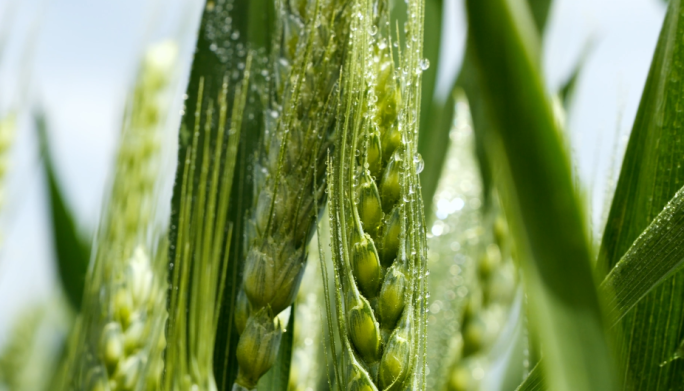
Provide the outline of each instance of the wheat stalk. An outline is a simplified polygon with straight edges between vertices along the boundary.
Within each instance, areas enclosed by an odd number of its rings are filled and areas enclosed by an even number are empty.
[[[325,152],[331,145],[334,126],[334,109],[336,82],[346,48],[344,44],[347,31],[347,1],[328,0],[308,1],[276,1],[277,25],[270,62],[274,79],[265,91],[267,109],[264,115],[265,129],[262,148],[255,166],[255,205],[250,213],[245,241],[247,246],[241,291],[238,294],[235,321],[240,337],[237,350],[239,369],[233,390],[253,389],[262,375],[273,365],[279,345],[283,327],[275,318],[282,311],[291,305],[297,293],[306,263],[306,247],[313,233],[314,222],[317,218],[323,195],[322,177]]]
[[[484,233],[480,239],[478,255],[468,284],[468,293],[461,313],[460,329],[456,338],[459,342],[452,353],[452,361],[449,365],[445,389],[451,391],[464,391],[478,389],[489,368],[490,360],[495,350],[496,343],[506,325],[517,287],[517,270],[513,257],[514,252],[511,248],[511,240],[506,222],[497,196],[493,195],[491,199],[492,204],[485,215]]]
[[[405,47],[393,54],[388,1],[355,1],[351,31],[351,52],[345,64],[340,114],[344,121],[340,124],[338,144],[329,168],[328,191],[331,196],[330,204],[338,329],[341,335],[343,359],[337,363],[335,376],[338,387],[349,389],[425,389],[425,378],[426,252],[423,212],[418,173],[422,168],[422,161],[416,151],[421,66],[422,30],[422,1],[408,1]]]
[[[485,198],[480,171],[475,153],[474,137],[468,101],[461,91],[456,96],[455,123],[450,133],[451,145],[447,155],[445,168],[435,196],[435,211],[432,226],[432,234],[429,240],[432,268],[438,275],[430,280],[434,299],[431,304],[430,333],[433,342],[428,350],[431,374],[428,380],[430,387],[438,390],[462,391],[479,389],[486,376],[491,359],[500,351],[498,342],[505,326],[517,288],[517,270],[515,265],[513,244],[505,217],[496,192]],[[458,244],[458,251],[454,251],[454,243]]]

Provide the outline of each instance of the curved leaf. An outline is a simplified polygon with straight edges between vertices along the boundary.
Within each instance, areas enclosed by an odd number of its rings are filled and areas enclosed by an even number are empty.
[[[75,310],[79,310],[81,306],[87,268],[89,260],[89,245],[78,233],[72,212],[68,207],[55,171],[52,157],[49,150],[46,120],[43,113],[39,113],[34,116],[40,144],[41,154],[41,160],[47,181],[52,231],[56,255],[57,267],[64,291],[70,303]]]
[[[680,189],[674,197],[635,242],[618,264],[613,268],[601,285],[601,289],[606,297],[610,298],[607,305],[611,320],[615,323],[619,321],[654,288],[664,281],[684,263],[684,189]]]
[[[544,378],[543,373],[540,362],[535,366],[524,381],[515,391],[542,391],[547,389],[544,382]]]
[[[684,162],[684,111],[680,108],[684,102],[684,96],[681,92],[684,88],[684,44],[681,39],[684,29],[683,17],[684,13],[680,0],[672,0],[670,4],[654,56],[625,156],[599,254],[598,273],[607,274],[647,226],[651,224],[666,204],[684,184],[684,171],[681,167]],[[678,360],[661,366],[677,349],[684,333],[684,272],[677,272],[650,293],[621,322],[623,332],[618,342],[625,378],[625,389],[644,390],[669,390],[684,383],[684,362]]]
[[[495,131],[487,136],[487,147],[505,163],[501,168],[510,171],[510,196],[521,227],[521,246],[528,257],[523,257],[523,269],[531,310],[531,320],[534,330],[539,333],[543,355],[548,358],[544,367],[553,390],[615,390],[616,386],[597,293],[590,266],[591,255],[582,215],[572,182],[570,167],[542,81],[538,61],[538,38],[528,4],[521,0],[467,0],[470,32],[485,97],[491,108]]]
[[[606,303],[609,314],[608,318],[615,325],[644,298],[684,264],[684,188],[679,190],[675,196],[636,241],[599,287],[603,297],[609,298]],[[544,389],[541,371],[537,366],[517,390],[529,390]],[[672,350],[668,359],[673,358],[677,350]]]

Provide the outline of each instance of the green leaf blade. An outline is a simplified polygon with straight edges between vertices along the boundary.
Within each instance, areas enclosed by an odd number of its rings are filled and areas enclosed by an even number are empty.
[[[607,318],[615,325],[656,288],[684,264],[684,206],[684,189],[681,189],[637,240],[608,276],[604,280],[600,287],[601,296],[609,299],[605,302],[608,313]],[[518,389],[525,390],[546,389],[543,385],[543,376],[539,367],[535,367],[528,377]],[[670,365],[674,358],[675,349],[670,354],[661,364]]]
[[[531,258],[523,264],[529,300],[533,308],[531,320],[540,336],[544,354],[547,359],[545,370],[553,390],[614,390],[616,386],[597,293],[590,267],[590,252],[582,216],[572,182],[570,168],[541,79],[538,62],[538,40],[531,13],[524,2],[513,0],[468,0],[467,4],[470,30],[486,96],[492,109],[496,132],[490,138],[489,148],[495,148],[500,141],[501,149],[492,155],[504,160],[510,173],[512,194],[523,229],[521,233]]]
[[[684,170],[680,167],[684,154],[684,144],[680,142],[682,137],[681,120],[682,114],[677,112],[682,98],[680,91],[684,86],[684,82],[678,77],[684,70],[678,63],[684,56],[684,45],[677,44],[678,39],[684,31],[684,26],[679,23],[682,12],[679,1],[673,1],[670,6],[661,32],[628,145],[600,249],[598,264],[599,272],[607,274],[641,233],[674,195],[684,183]]]
[[[430,168],[421,172],[421,185],[426,211],[430,211],[431,203],[437,187],[449,144],[448,133],[451,127],[451,120],[453,113],[445,111],[453,108],[453,99],[448,98],[446,102],[440,101],[434,97],[437,78],[441,40],[443,0],[427,0],[425,3],[423,56],[429,61],[430,67],[423,72],[421,86],[421,104],[420,127],[418,151],[424,159],[425,165]],[[445,119],[449,122],[446,127],[440,122]]]
[[[541,363],[538,363],[530,372],[527,377],[523,382],[515,391],[541,391],[547,389],[544,382],[544,378],[541,366]]]
[[[680,267],[684,261],[684,191],[680,190],[671,201],[637,240],[621,260],[611,271],[602,284],[601,288],[610,299],[607,304],[610,312],[609,318],[615,323],[621,319],[655,287],[661,283]]]
[[[84,243],[77,230],[73,214],[66,202],[64,194],[55,170],[52,156],[49,150],[46,119],[43,114],[39,112],[36,116],[36,126],[41,149],[42,163],[46,178],[48,189],[49,204],[50,208],[52,233],[54,241],[57,269],[67,298],[74,309],[78,311],[81,307],[87,269],[89,261],[89,243]]]
[[[684,97],[681,92],[684,88],[682,61],[684,57],[684,46],[681,42],[684,26],[681,22],[684,12],[680,1],[671,1],[661,32],[623,163],[620,176],[604,233],[598,260],[598,273],[605,275],[610,271],[646,227],[651,223],[684,183],[684,130],[681,125],[684,118],[681,108]],[[662,366],[677,349],[684,333],[684,272],[680,271],[668,278],[642,300],[621,322],[622,334],[618,342],[625,379],[625,390],[667,390],[681,386],[683,381],[684,365],[680,359]]]

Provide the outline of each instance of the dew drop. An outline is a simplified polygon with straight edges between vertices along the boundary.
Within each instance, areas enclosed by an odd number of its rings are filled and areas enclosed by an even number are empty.
[[[416,171],[418,174],[422,172],[424,168],[424,162],[421,155],[418,153],[416,153],[413,158],[413,161],[416,167]]]
[[[421,60],[420,60],[419,64],[420,68],[424,71],[428,69],[430,65],[429,59],[425,58]]]

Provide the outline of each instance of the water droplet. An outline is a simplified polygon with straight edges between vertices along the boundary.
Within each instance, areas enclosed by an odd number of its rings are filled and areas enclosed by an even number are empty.
[[[418,153],[416,153],[413,158],[413,161],[416,167],[416,171],[418,174],[422,172],[424,168],[424,162],[421,155]]]
[[[372,25],[369,32],[371,36],[375,36],[377,34],[378,30],[377,26],[373,25],[373,27]]]
[[[240,32],[238,30],[234,31],[231,35],[231,39],[234,40],[235,40],[239,39],[240,36]]]
[[[429,59],[425,58],[421,60],[420,60],[419,64],[420,68],[424,71],[428,69],[430,65]]]

